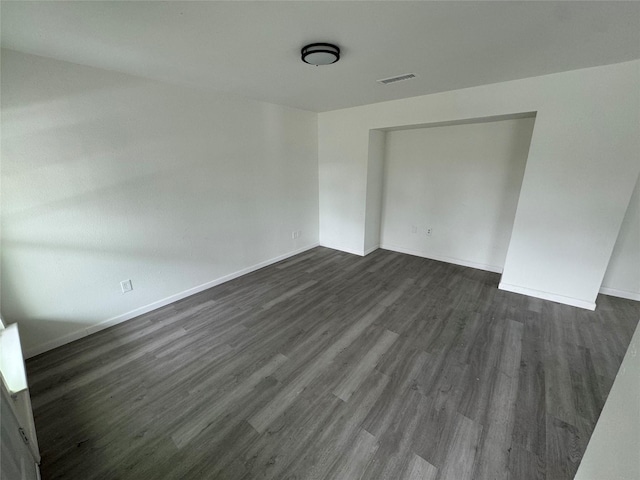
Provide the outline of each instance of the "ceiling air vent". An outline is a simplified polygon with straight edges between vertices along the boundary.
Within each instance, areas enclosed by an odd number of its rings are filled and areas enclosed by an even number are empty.
[[[397,76],[379,80],[376,81],[380,83],[386,85],[402,81],[410,80],[411,79],[416,78],[416,75],[412,73],[407,73],[409,74],[405,74]]]

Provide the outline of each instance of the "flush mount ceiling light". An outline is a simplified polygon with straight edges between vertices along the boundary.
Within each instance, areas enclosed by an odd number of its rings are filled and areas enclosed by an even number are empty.
[[[302,48],[301,53],[301,57],[302,61],[308,64],[319,66],[320,65],[327,65],[335,63],[340,59],[340,48],[330,43],[313,43]]]

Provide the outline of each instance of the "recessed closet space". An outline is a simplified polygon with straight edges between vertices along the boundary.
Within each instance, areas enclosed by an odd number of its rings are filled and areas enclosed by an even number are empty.
[[[535,121],[535,114],[529,113],[507,117],[496,117],[389,130],[384,133],[380,233],[381,248],[502,273],[510,239]]]

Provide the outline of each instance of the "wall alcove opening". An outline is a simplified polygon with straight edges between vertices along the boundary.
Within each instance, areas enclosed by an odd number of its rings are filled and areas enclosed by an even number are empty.
[[[370,130],[367,181],[365,236],[365,254],[380,248],[500,273],[503,269],[511,234],[535,123],[535,111],[516,114]]]

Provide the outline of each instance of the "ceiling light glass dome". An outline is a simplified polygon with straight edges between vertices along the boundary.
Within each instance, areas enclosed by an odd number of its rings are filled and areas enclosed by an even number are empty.
[[[302,61],[308,64],[319,66],[320,65],[327,65],[335,63],[340,59],[340,48],[334,45],[327,43],[313,43],[315,44],[310,44],[302,48],[301,55]]]

